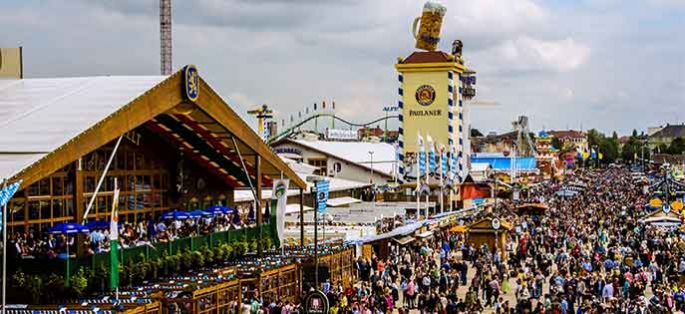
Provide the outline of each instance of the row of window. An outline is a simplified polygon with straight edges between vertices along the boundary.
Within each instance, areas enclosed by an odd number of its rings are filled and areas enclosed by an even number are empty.
[[[115,187],[115,181],[121,191],[149,192],[155,190],[165,190],[169,185],[169,181],[168,174],[158,171],[154,171],[144,175],[117,175],[117,171],[112,171],[103,182],[100,191],[114,191]],[[74,189],[72,180],[65,175],[57,175],[50,178],[43,179],[31,185],[27,189],[28,196],[69,196],[73,195]],[[99,178],[99,175],[86,173],[84,176],[84,192],[90,193],[95,192]]]

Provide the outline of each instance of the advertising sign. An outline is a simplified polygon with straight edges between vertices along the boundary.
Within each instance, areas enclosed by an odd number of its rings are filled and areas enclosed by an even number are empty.
[[[316,290],[311,292],[305,297],[304,302],[304,314],[328,314],[329,310],[329,302],[327,297],[322,291]]]
[[[358,140],[358,132],[355,130],[333,129],[327,129],[326,131],[326,135],[327,139],[336,140],[349,140],[351,141]]]
[[[285,218],[286,212],[287,198],[287,194],[289,183],[289,179],[282,179],[280,180],[274,180],[273,185],[273,194],[277,201],[276,210],[277,232],[281,246],[284,242]]]
[[[412,156],[417,153],[417,145],[415,139],[416,134],[430,134],[437,143],[448,145],[451,139],[455,143],[459,136],[458,119],[459,112],[458,101],[459,97],[456,86],[459,77],[455,73],[451,81],[448,76],[447,69],[440,71],[428,68],[423,71],[403,71],[398,64],[398,70],[403,73],[401,101],[402,101],[402,120],[401,125],[405,136],[403,152],[406,156]],[[452,98],[452,108],[448,105]]]

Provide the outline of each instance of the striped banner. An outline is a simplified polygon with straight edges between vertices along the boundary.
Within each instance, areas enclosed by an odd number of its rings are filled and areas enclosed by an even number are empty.
[[[429,135],[427,135],[428,149],[429,149],[428,154],[428,159],[429,173],[435,173],[437,168],[436,163],[436,157],[435,146],[432,137]]]
[[[423,137],[422,137],[419,133],[417,142],[418,148],[417,147],[418,153],[418,167],[417,180],[426,173],[426,155],[424,141]]]

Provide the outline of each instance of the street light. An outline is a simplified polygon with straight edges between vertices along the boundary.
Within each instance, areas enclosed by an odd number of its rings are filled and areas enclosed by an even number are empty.
[[[374,167],[373,169],[373,157],[374,151],[368,151],[368,153],[370,156],[370,161],[371,175],[370,182],[373,186]]]

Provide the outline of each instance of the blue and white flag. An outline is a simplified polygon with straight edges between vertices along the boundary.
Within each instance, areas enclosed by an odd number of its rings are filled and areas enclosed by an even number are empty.
[[[426,155],[424,141],[423,137],[419,134],[418,133],[417,143],[418,149],[418,154],[417,158],[418,166],[417,180],[426,173]]]
[[[21,181],[19,181],[14,183],[7,186],[0,191],[0,206],[5,206],[17,191],[21,185]]]
[[[436,162],[436,157],[435,146],[432,137],[429,135],[427,135],[428,148],[429,150],[428,155],[428,159],[429,173],[435,173],[437,167]]]
[[[0,207],[4,207],[18,190],[21,184],[21,181],[18,181],[3,188],[0,192]],[[4,210],[4,209],[0,210],[0,229],[1,231],[3,226],[2,224],[3,220]]]
[[[444,145],[441,145],[440,148],[440,152],[441,170],[440,168],[441,175],[446,177],[447,175],[448,169],[448,165],[447,152]]]
[[[329,199],[330,182],[326,180],[318,180],[315,185],[316,186],[317,208],[320,214],[325,214],[327,207],[328,197]]]

